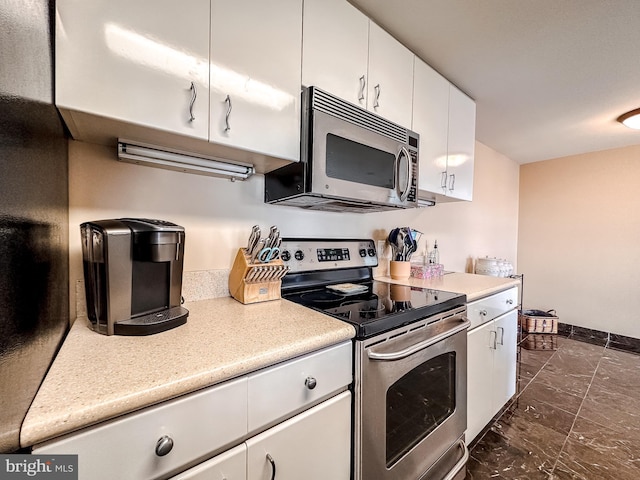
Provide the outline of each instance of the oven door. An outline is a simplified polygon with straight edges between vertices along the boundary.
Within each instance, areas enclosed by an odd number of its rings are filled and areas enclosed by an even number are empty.
[[[442,457],[463,435],[466,428],[466,406],[467,330],[469,323],[463,312],[420,328],[409,326],[404,333],[391,332],[384,339],[376,338],[361,342],[360,357],[360,385],[356,386],[355,429],[355,463],[356,479],[397,480],[418,479]],[[451,470],[457,462],[461,459],[453,459]]]
[[[311,155],[312,178],[311,185],[312,192],[321,195],[405,207],[417,206],[414,189],[417,167],[407,147],[400,142],[349,122],[319,111],[314,111],[312,120]]]

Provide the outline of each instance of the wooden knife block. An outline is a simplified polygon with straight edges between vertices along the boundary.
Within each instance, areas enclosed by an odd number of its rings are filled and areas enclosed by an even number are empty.
[[[264,263],[259,262],[255,263],[251,263],[250,257],[246,252],[245,247],[238,250],[231,270],[228,283],[230,293],[233,298],[244,304],[248,304],[279,299],[281,298],[281,279],[288,270],[288,267],[279,259]]]

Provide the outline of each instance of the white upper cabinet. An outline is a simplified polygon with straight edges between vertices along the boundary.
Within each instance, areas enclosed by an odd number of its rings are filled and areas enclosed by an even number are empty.
[[[448,141],[449,83],[446,79],[421,60],[416,58],[415,65],[415,76],[413,96],[414,107],[412,129],[420,135],[419,156],[419,196],[425,196],[426,192],[434,192],[426,198],[431,200],[435,193],[445,193],[444,185],[446,180]]]
[[[209,141],[289,160],[299,160],[300,148],[301,63],[302,35],[302,0],[273,0],[257,2],[250,0],[211,0],[211,13],[210,108],[211,112]]]
[[[347,101],[365,108],[367,104],[367,83],[369,19],[345,0],[304,0],[303,29],[302,82],[304,86],[317,86]]]
[[[209,76],[209,0],[192,0],[187,5],[171,0],[157,0],[152,3],[123,0],[57,0],[56,5],[56,104],[65,116],[64,108],[203,139],[208,138]],[[66,115],[65,119],[75,137],[83,130]]]
[[[368,96],[368,109],[389,120],[405,127],[410,127],[412,119],[412,95],[414,76],[414,54],[405,47],[375,23],[370,22],[369,31]]]
[[[465,200],[472,200],[475,144],[475,127],[476,107],[475,102],[451,84],[449,99],[449,125],[447,167],[447,190],[446,195],[454,199]]]
[[[317,86],[343,99],[367,109],[407,128],[411,123],[414,54],[345,0],[304,0],[303,29],[302,82],[304,86]]]
[[[413,97],[413,118],[412,129],[420,135],[420,161],[419,198],[438,202],[457,200],[472,200],[474,163],[475,135],[475,102],[458,89],[424,62],[416,58]]]

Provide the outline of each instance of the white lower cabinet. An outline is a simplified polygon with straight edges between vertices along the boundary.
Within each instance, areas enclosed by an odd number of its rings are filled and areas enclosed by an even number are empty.
[[[275,478],[279,480],[348,480],[350,476],[351,420],[351,393],[347,391],[320,404],[249,439],[245,442],[171,479],[172,480],[269,480]]]
[[[247,378],[240,378],[122,417],[38,446],[32,450],[34,454],[78,454],[78,479],[83,480],[147,480],[164,478],[188,465],[206,458],[210,453],[231,447],[246,435],[247,415]]]
[[[247,441],[247,480],[269,480],[273,478],[280,480],[348,480],[350,476],[351,418],[351,392],[344,392],[252,438]]]
[[[517,343],[517,311],[512,311],[494,320],[494,324],[497,334],[497,347],[494,351],[494,357],[493,406],[496,414],[516,392]]]
[[[246,445],[242,444],[215,457],[171,479],[172,480],[246,480]]]
[[[350,480],[351,420],[351,394],[347,389],[352,382],[352,343],[347,341],[260,370],[236,379],[201,390],[35,446],[33,454],[78,454],[80,480],[150,480],[171,478],[175,480],[268,480],[274,478],[278,480]],[[271,476],[275,467],[278,476]]]
[[[517,341],[517,309],[513,309],[474,328],[468,332],[467,350],[468,354],[467,387],[467,425],[466,436],[467,442],[471,442],[484,428],[514,394],[516,389]]]

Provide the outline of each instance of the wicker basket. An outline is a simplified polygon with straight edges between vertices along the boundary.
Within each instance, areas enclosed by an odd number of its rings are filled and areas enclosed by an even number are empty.
[[[528,333],[541,333],[556,334],[558,327],[558,318],[555,310],[544,311],[538,310],[524,310],[519,313],[519,323],[523,332]]]

